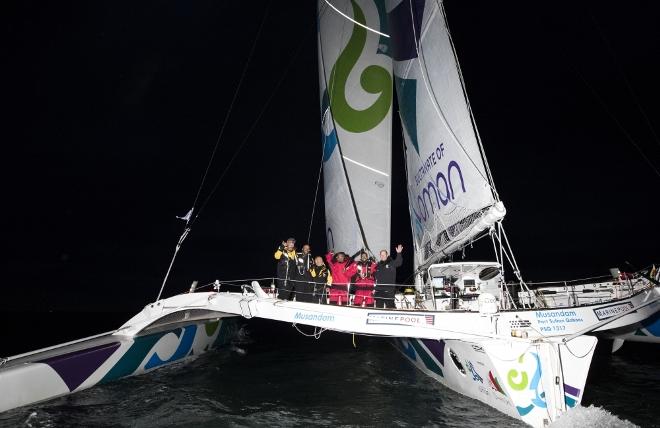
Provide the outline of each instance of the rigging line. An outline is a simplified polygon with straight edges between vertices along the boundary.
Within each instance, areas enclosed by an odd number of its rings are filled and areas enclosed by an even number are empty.
[[[601,276],[596,276],[576,279],[572,280],[567,280],[547,281],[531,282],[528,284],[534,286],[538,285],[560,284],[580,282],[583,281],[600,280],[613,277],[610,275],[599,275]],[[583,284],[571,284],[574,285],[581,285]],[[583,285],[588,285],[591,283],[588,283]],[[603,281],[598,281],[601,282]]]
[[[632,98],[645,121],[657,144],[660,145],[660,140],[649,118],[639,100],[619,61],[617,61],[617,57],[610,43],[599,24],[594,15],[591,12],[590,15],[594,23],[594,25],[598,31],[614,61],[617,66],[618,70],[622,77],[626,86],[630,93]]]
[[[458,138],[454,131],[449,124],[437,101],[437,97],[434,90],[428,81],[428,70],[426,66],[426,62],[421,45],[422,41],[421,35],[418,43],[414,22],[415,16],[412,7],[412,0],[409,0],[412,23],[411,24],[413,35],[415,42],[415,47],[418,57],[420,72],[424,86],[438,117],[441,121],[453,139],[462,150],[467,158],[474,167],[477,172],[486,182],[491,189],[496,193],[493,184],[489,179],[487,175],[485,176],[481,171]],[[458,64],[456,56],[454,61]],[[444,25],[447,29],[447,33],[449,33],[448,28]],[[429,22],[433,19],[430,17]]]
[[[271,2],[269,1],[268,5],[266,6],[264,14],[248,55],[228,109],[226,113],[213,149],[211,156],[207,165],[200,184],[192,206],[193,210],[197,203],[202,190],[206,181],[207,176],[216,154],[230,116],[245,78],[250,63],[253,56],[269,12]]]
[[[300,42],[297,48],[286,67],[282,75],[274,87],[259,113],[233,155],[212,189],[205,199],[200,208],[192,223],[193,223],[197,220],[217,189],[245,145],[250,138],[261,118],[268,108],[271,102],[287,75],[302,49],[304,38],[301,38]]]
[[[175,248],[172,258],[165,275],[160,289],[157,297],[156,301],[160,300],[163,291],[173,266],[176,258],[183,242],[187,236],[190,231],[190,227],[186,227],[184,231],[180,237]]]
[[[218,135],[215,145],[199,186],[191,209],[185,217],[186,221],[186,227],[178,241],[170,263],[167,270],[157,297],[156,301],[159,301],[179,251],[183,242],[189,234],[190,230],[198,215],[195,216],[191,222],[192,215],[206,180],[209,171],[220,143],[229,118],[236,100],[255,50],[258,40],[269,12],[270,2],[266,8],[258,30],[247,58],[238,84]]]
[[[443,15],[448,37],[457,68],[465,101],[469,112],[472,125],[475,131],[482,159],[485,165],[486,172],[491,184],[491,187],[497,200],[499,200],[499,195],[497,191],[489,164],[482,141],[480,134],[467,92],[467,88],[460,64],[451,33],[449,30],[449,26],[446,12],[444,7],[444,3],[439,3],[439,0],[436,0],[436,4],[441,11]]]
[[[307,244],[310,244],[311,233],[315,211],[316,204],[318,193],[323,167],[325,148],[327,141],[327,137],[324,137],[324,139],[321,154],[321,159],[316,186],[316,190],[315,190],[311,216],[307,239]],[[323,116],[326,116],[329,110],[328,108]],[[322,123],[324,121],[322,118]]]
[[[414,215],[412,207],[412,201],[410,200],[410,196],[412,193],[412,184],[408,181],[409,176],[407,159],[408,159],[405,135],[404,132],[403,127],[401,127],[402,143],[402,149],[404,156],[404,167],[406,184],[407,190],[408,206],[411,230],[413,245],[414,261],[414,265],[417,264],[419,263],[417,251],[416,252],[417,243],[415,230],[415,226],[413,218]],[[416,275],[416,271],[415,266],[413,266],[413,272],[412,276]],[[401,121],[401,115],[399,109],[399,116]],[[425,232],[423,229],[422,231],[423,235]]]
[[[502,232],[506,246],[513,262],[514,273],[522,284],[526,284],[522,277],[522,274],[515,258],[512,247],[508,239],[508,237],[502,223],[500,221],[499,226]]]
[[[598,94],[595,89],[575,67],[574,70],[575,72],[592,93],[603,109],[607,113],[617,126],[621,132],[639,153],[653,171],[660,177],[660,172],[646,155],[610,109],[604,101]]]
[[[343,152],[340,141],[337,135],[337,142],[336,146],[338,150],[339,157],[341,161],[342,167],[346,181],[356,218],[364,245],[364,246],[369,252],[373,254],[368,244],[364,230],[359,214],[353,191],[348,173],[345,162]],[[333,122],[334,124],[334,117]]]
[[[350,198],[358,226],[364,246],[370,253],[374,254],[370,249],[366,239],[366,235],[360,218],[352,188],[346,167],[341,147],[341,143],[338,134],[337,136],[337,143],[336,145],[349,192]],[[332,113],[332,96],[328,84],[328,80],[325,67],[325,59],[323,53],[323,49],[322,32],[320,28],[320,16],[317,18],[319,27],[319,53],[321,57],[321,68],[323,72],[323,77],[326,84],[326,89],[328,93],[328,101],[330,113],[330,117],[335,131],[338,129],[334,120],[334,116]],[[336,73],[332,76],[333,82],[336,77]],[[342,36],[346,32],[342,31]]]

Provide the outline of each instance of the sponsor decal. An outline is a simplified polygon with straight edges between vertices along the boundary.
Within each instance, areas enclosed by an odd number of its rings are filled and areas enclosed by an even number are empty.
[[[506,394],[500,384],[496,376],[493,375],[491,371],[488,372],[489,384],[492,389],[496,391],[505,396],[506,396]]]
[[[314,321],[331,322],[335,322],[335,317],[333,314],[323,313],[314,313],[304,312],[298,311],[294,316],[294,320],[299,321]]]
[[[568,407],[575,407],[580,399],[580,393],[581,393],[580,389],[574,387],[565,383],[564,382],[565,402]]]
[[[475,352],[485,353],[484,348],[478,345],[474,345],[473,343],[472,347]],[[482,363],[481,363],[482,365],[484,364]]]
[[[477,381],[483,384],[483,378],[479,375],[474,367],[473,363],[471,361],[467,361],[467,367],[472,376],[473,381],[477,382]]]
[[[599,320],[603,320],[626,312],[634,308],[633,304],[630,302],[626,302],[624,303],[616,304],[598,308],[592,309]]]
[[[511,329],[515,329],[530,328],[531,326],[531,321],[526,319],[514,319],[516,320],[511,320],[509,321],[510,327]]]
[[[408,356],[411,360],[415,361],[417,359],[415,350],[413,345],[408,341],[408,340],[399,338],[395,340],[399,340],[401,348],[406,356]]]
[[[572,310],[558,310],[554,311],[536,311],[535,314],[537,319],[546,318],[556,318],[573,317],[577,316],[576,311]]]
[[[518,359],[518,363],[521,369],[519,370],[515,368],[510,369],[507,375],[507,381],[508,385],[511,389],[512,394],[519,396],[526,396],[530,403],[529,405],[524,407],[516,405],[517,410],[521,416],[525,416],[535,408],[546,409],[547,405],[545,398],[545,394],[541,380],[541,363],[537,353],[531,352],[521,355]],[[529,356],[526,364],[524,360],[524,355],[530,355],[535,359],[531,360],[534,364],[530,365]],[[529,374],[534,366],[530,381]]]
[[[534,312],[539,328],[539,332],[544,333],[561,332],[566,331],[568,324],[576,324],[583,323],[584,321],[580,314],[574,310],[542,310]]]
[[[497,394],[493,394],[492,396],[498,401],[510,407],[512,407],[512,405],[507,397],[503,395]]]
[[[366,323],[369,324],[393,325],[412,326],[434,325],[435,315],[414,314],[404,313],[368,313]]]

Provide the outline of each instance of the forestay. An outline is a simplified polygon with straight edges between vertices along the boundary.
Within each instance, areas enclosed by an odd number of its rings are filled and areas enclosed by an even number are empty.
[[[318,0],[318,42],[322,124],[324,152],[324,175],[326,227],[329,248],[350,252],[366,246],[374,253],[381,249],[388,249],[390,244],[391,138],[392,99],[393,95],[392,68],[384,0],[334,0],[330,3]]]
[[[503,218],[505,211],[503,204],[499,202],[485,162],[465,91],[441,2],[417,0],[404,0],[388,2],[388,10],[396,87],[405,142],[409,201],[416,256],[415,265],[419,267],[444,257],[461,248]]]

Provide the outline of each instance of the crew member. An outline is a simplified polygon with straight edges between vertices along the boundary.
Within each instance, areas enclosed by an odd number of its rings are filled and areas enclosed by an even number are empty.
[[[309,244],[304,244],[301,252],[296,253],[296,268],[293,277],[295,289],[295,295],[296,301],[303,302],[313,302],[314,286],[310,272],[310,270],[313,264],[313,258],[311,252],[311,248]]]
[[[347,260],[346,254],[342,252],[335,254],[331,251],[326,256],[326,260],[330,268],[333,279],[332,283],[328,290],[329,294],[329,302],[336,304],[347,304],[348,300],[348,284],[349,286],[351,276],[355,274],[353,260]]]
[[[399,244],[396,248],[396,258],[391,258],[386,250],[381,250],[379,254],[380,260],[377,265],[375,276],[376,283],[375,288],[375,295],[377,307],[394,308],[394,297],[396,290],[396,269],[402,265],[403,258],[402,256],[403,246]]]
[[[354,283],[355,285],[355,290],[354,305],[373,305],[374,301],[374,286],[375,280],[374,275],[377,270],[377,265],[373,259],[369,258],[366,252],[362,251],[360,255],[360,260],[355,265],[356,274]]]
[[[296,259],[295,238],[290,238],[285,241],[283,241],[274,254],[274,258],[278,261],[277,267],[278,289],[278,297],[283,300],[289,300],[293,291],[295,290],[295,284],[292,280],[296,271]]]
[[[314,283],[314,288],[312,294],[312,299],[314,303],[321,303],[324,297],[326,288],[331,286],[332,282],[332,276],[329,270],[325,264],[322,257],[318,256],[314,258],[314,264],[310,270],[310,274]]]

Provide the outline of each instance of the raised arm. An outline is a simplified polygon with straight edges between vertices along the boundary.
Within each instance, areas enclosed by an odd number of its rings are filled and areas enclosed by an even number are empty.
[[[282,242],[275,252],[274,254],[274,258],[277,260],[279,260],[282,256],[286,243],[284,242]]]
[[[357,265],[355,261],[351,261],[349,262],[348,262],[344,270],[347,276],[350,277],[351,277],[357,273]]]
[[[402,255],[403,247],[400,243],[395,249],[396,251],[396,257],[393,261],[393,266],[397,268],[401,267],[403,259]]]

